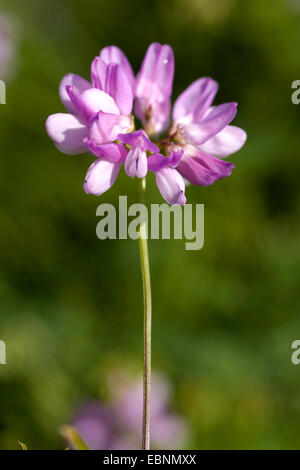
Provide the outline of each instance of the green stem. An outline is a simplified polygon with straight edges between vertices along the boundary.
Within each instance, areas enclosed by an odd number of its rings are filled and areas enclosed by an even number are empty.
[[[140,227],[139,247],[141,268],[142,273],[143,285],[144,311],[144,361],[143,396],[143,417],[142,440],[142,450],[150,450],[150,429],[151,407],[151,331],[152,313],[151,290],[150,273],[149,258],[147,236],[147,220],[142,220]],[[145,203],[145,193],[146,179],[138,179],[138,198],[140,203]]]

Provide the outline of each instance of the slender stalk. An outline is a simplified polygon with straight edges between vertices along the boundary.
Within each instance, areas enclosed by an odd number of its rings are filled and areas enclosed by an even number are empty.
[[[148,246],[147,235],[147,220],[142,220],[140,227],[139,247],[143,286],[144,310],[144,365],[143,388],[143,417],[142,440],[142,450],[150,450],[150,430],[151,408],[151,332],[152,312],[151,291],[150,272]],[[138,179],[138,198],[140,203],[145,203],[145,195],[146,179]]]

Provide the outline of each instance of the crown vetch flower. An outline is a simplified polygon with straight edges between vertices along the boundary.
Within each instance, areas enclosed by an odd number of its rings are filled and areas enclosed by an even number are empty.
[[[108,46],[93,60],[91,68],[91,83],[75,74],[66,75],[60,85],[60,97],[69,114],[60,113],[49,116],[46,125],[47,133],[62,153],[73,154],[88,152],[96,158],[87,173],[83,188],[88,194],[101,195],[113,185],[123,164],[126,174],[131,177],[145,178],[148,170],[155,173],[157,186],[163,197],[170,204],[185,205],[185,180],[196,185],[206,186],[230,175],[235,165],[222,159],[239,150],[244,144],[247,138],[245,131],[230,124],[237,114],[237,103],[233,102],[213,106],[213,102],[218,90],[218,83],[210,78],[201,78],[192,83],[175,101],[172,115],[173,121],[164,139],[153,142],[151,138],[166,131],[169,125],[171,112],[171,98],[174,74],[174,59],[172,47],[153,42],[148,48],[139,73],[136,79],[128,59],[117,46]],[[135,130],[132,111],[135,98],[135,115],[143,122],[144,130]]]
[[[139,447],[139,436],[141,425],[141,419],[140,410],[143,398],[142,383],[140,379],[121,374],[117,371],[112,374],[108,382],[111,399],[109,404],[94,400],[83,403],[76,411],[73,418],[73,424],[90,448],[96,450],[106,449],[113,450],[133,450]],[[172,448],[183,445],[188,435],[188,429],[184,420],[178,415],[170,412],[169,404],[171,396],[171,385],[165,376],[155,373],[153,377],[152,394],[152,433],[153,443],[156,448]],[[116,380],[118,387],[114,386]]]

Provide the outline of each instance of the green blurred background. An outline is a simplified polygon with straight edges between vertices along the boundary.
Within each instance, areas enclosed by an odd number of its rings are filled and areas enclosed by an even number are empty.
[[[142,367],[142,297],[137,243],[133,241],[101,241],[96,238],[96,208],[101,202],[117,203],[120,193],[135,201],[135,183],[123,174],[111,190],[98,199],[85,194],[82,189],[85,173],[92,160],[89,156],[66,156],[59,153],[46,135],[44,124],[48,114],[63,111],[57,92],[60,79],[70,71],[89,78],[90,63],[103,46],[114,44],[122,47],[137,72],[149,42],[169,43],[174,49],[176,62],[174,97],[200,76],[211,76],[221,83],[217,102],[239,101],[239,112],[235,123],[248,131],[248,141],[243,150],[231,159],[236,166],[232,176],[208,188],[192,187],[187,188],[188,202],[205,203],[205,247],[199,252],[185,251],[184,241],[150,241],[154,309],[153,316],[153,367],[168,375],[174,387],[172,408],[184,417],[190,429],[190,439],[186,447],[192,449],[300,449],[300,368],[291,363],[291,343],[300,337],[299,150],[300,108],[291,103],[291,82],[300,78],[300,2],[289,0],[129,0],[64,0],[1,0],[1,10],[8,14],[14,26],[17,53],[15,72],[8,83],[7,104],[0,107],[0,221],[0,338],[7,344],[7,365],[0,366],[0,449],[16,449],[18,439],[35,449],[62,449],[65,445],[58,432],[59,426],[69,421],[74,409],[83,398],[105,396],[105,376],[109,368]],[[163,201],[150,176],[147,199],[154,202]]]

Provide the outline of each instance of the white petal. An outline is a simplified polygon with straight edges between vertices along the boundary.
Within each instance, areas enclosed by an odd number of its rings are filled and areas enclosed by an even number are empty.
[[[156,182],[159,190],[164,199],[171,205],[183,205],[186,203],[185,190],[185,184],[183,178],[177,170],[170,168],[165,168],[156,173]]]
[[[112,187],[116,180],[121,167],[123,163],[113,163],[107,160],[101,158],[96,160],[91,166],[88,171],[86,177],[84,184],[84,189],[87,194],[92,194],[98,197]]]
[[[206,142],[197,148],[206,153],[219,157],[224,158],[240,150],[245,143],[247,136],[246,132],[240,128],[235,126],[227,126],[218,134],[210,139]]]
[[[85,107],[88,112],[88,114],[92,115],[100,111],[107,113],[120,115],[120,113],[118,108],[113,98],[109,95],[103,91],[95,88],[91,88],[82,93],[81,97]]]
[[[145,150],[138,147],[132,147],[127,156],[124,166],[125,171],[127,175],[133,178],[136,176],[140,178],[144,178],[147,173],[147,158]]]
[[[70,114],[54,114],[49,117],[46,122],[46,129],[49,136],[54,142],[61,152],[72,155],[87,152],[87,148],[83,143],[83,139],[88,136],[88,129],[74,116]]]

